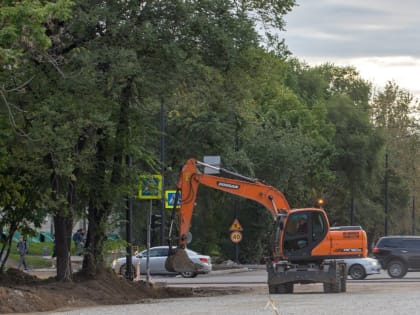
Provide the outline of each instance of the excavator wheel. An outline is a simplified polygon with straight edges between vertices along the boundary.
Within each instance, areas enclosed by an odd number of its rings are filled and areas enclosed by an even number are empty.
[[[338,263],[332,268],[335,268],[335,274],[334,281],[332,282],[325,282],[323,283],[324,293],[336,293],[345,292],[346,290],[346,280],[347,274],[345,269],[347,265],[343,264],[338,264]]]
[[[340,263],[339,266],[340,272],[341,292],[346,292],[347,286],[347,277],[348,277],[346,264],[344,263]]]
[[[292,294],[294,290],[294,286],[293,282],[288,282],[288,283],[273,285],[269,285],[269,293],[272,294]]]
[[[324,293],[337,293],[341,292],[341,279],[337,278],[333,283],[327,282],[325,282],[323,283]]]

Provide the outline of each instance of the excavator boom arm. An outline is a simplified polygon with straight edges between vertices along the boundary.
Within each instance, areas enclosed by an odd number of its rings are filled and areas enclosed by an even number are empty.
[[[178,247],[185,248],[187,240],[187,236],[190,226],[194,206],[199,185],[203,185],[232,194],[256,201],[264,206],[272,215],[275,221],[280,211],[289,211],[290,207],[284,195],[273,187],[263,183],[255,179],[248,178],[236,173],[219,168],[216,169],[241,179],[236,179],[206,174],[199,171],[197,166],[203,166],[215,168],[207,164],[191,159],[183,167],[177,186],[182,195],[181,205],[179,213],[179,238]]]
[[[253,200],[263,205],[272,215],[275,221],[281,211],[287,212],[291,209],[283,194],[274,188],[257,180],[246,177],[221,168],[215,168],[222,172],[236,178],[225,177],[206,174],[199,171],[197,166],[203,166],[212,168],[216,167],[191,159],[190,158],[184,166],[181,172],[177,186],[177,189],[181,191],[182,198],[179,213],[179,232],[178,245],[176,249],[172,251],[171,244],[172,223],[175,217],[172,217],[169,239],[170,250],[167,259],[165,263],[165,267],[168,271],[177,272],[191,271],[198,270],[199,266],[196,266],[189,258],[185,249],[187,244],[188,234],[199,185],[204,185],[219,190],[249,199]]]

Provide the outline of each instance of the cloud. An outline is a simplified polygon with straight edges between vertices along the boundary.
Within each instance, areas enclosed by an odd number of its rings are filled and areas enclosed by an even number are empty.
[[[347,57],[364,56],[414,55],[420,57],[420,24],[417,14],[420,9],[420,2],[407,0],[402,4],[394,0],[385,0],[353,1],[344,5],[342,1],[334,0],[300,0],[294,10],[286,16],[286,31],[283,35],[290,50],[298,55],[309,54],[324,56],[334,56],[338,55]]]
[[[339,65],[353,65],[364,78],[379,86],[383,86],[388,81],[393,80],[400,86],[420,98],[420,87],[419,83],[420,69],[420,20],[417,15],[420,10],[420,1],[416,0],[397,1],[393,0],[354,0],[347,2],[340,0],[297,0],[298,4],[285,18],[286,22],[286,32],[282,33],[287,46],[294,56],[311,64],[317,64],[329,62]]]

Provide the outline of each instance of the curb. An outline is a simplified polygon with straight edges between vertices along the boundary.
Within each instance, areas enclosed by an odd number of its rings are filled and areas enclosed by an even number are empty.
[[[233,273],[246,272],[250,271],[250,269],[246,267],[244,267],[242,268],[223,269],[213,270],[209,273],[212,274],[224,274]]]

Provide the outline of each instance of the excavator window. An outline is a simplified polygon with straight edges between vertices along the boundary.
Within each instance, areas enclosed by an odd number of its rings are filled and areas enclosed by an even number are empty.
[[[285,251],[294,252],[299,251],[307,247],[309,243],[308,235],[309,229],[308,215],[303,213],[297,213],[291,215],[288,220],[286,226],[286,233],[284,243],[284,247]]]
[[[324,234],[325,230],[325,226],[323,218],[321,213],[317,213],[312,215],[312,237],[313,241],[316,241],[322,238]]]
[[[306,234],[308,231],[308,225],[307,218],[303,216],[299,218],[299,222],[297,231],[301,234]]]
[[[286,234],[290,235],[305,234],[308,232],[308,220],[307,215],[303,215],[299,214],[300,215],[292,215],[289,219],[287,223],[286,230]]]

